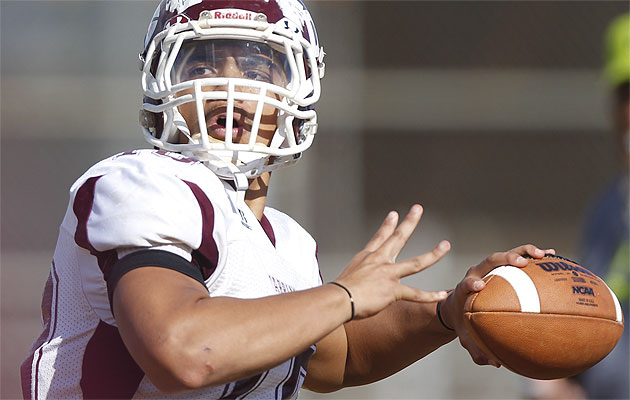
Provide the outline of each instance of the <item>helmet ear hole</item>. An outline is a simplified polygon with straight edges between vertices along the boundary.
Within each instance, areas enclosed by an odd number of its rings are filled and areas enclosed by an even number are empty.
[[[150,131],[154,131],[156,127],[156,114],[154,113],[149,112],[143,109],[141,109],[139,113],[139,121],[141,126],[146,129]]]
[[[145,109],[141,109],[139,113],[139,119],[140,125],[148,131],[152,133],[153,137],[160,138],[164,127],[164,120],[163,113],[156,113],[148,111]],[[155,100],[145,96],[144,99],[144,103],[158,105],[162,103],[161,101]]]
[[[304,120],[295,118],[294,119],[292,124],[294,137],[297,144],[301,144],[303,141],[303,135],[301,134],[301,130],[304,124]]]
[[[156,75],[159,63],[159,53],[156,53],[150,61],[151,63],[150,69],[150,73],[154,76]]]

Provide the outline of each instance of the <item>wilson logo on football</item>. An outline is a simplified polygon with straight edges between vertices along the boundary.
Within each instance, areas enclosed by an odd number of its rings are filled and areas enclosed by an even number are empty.
[[[576,265],[571,265],[565,262],[542,262],[537,264],[540,268],[547,272],[560,271],[575,271],[592,276],[593,276],[593,273],[584,268],[580,267]]]

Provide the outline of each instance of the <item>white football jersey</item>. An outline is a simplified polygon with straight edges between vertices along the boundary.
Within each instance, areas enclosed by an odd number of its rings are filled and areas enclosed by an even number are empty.
[[[182,257],[199,268],[210,296],[254,298],[315,287],[322,284],[316,257],[316,242],[301,226],[285,214],[266,206],[261,223],[241,200],[229,183],[220,180],[204,165],[179,154],[155,150],[137,150],[116,155],[93,166],[71,186],[69,205],[62,224],[42,302],[44,329],[22,366],[22,385],[25,398],[165,398],[148,379],[129,354],[120,337],[108,298],[107,283],[113,265],[123,257],[141,250],[162,250]],[[306,374],[306,365],[315,348],[314,344],[301,354],[262,374],[230,384],[167,397],[220,399],[227,398],[295,398]]]

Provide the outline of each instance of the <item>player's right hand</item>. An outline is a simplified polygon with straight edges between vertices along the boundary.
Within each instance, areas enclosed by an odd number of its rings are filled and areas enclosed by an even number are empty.
[[[356,254],[348,266],[335,281],[346,287],[352,294],[355,307],[355,319],[366,318],[379,312],[396,301],[403,300],[418,302],[434,302],[444,300],[447,296],[447,291],[426,291],[405,285],[400,282],[401,278],[418,273],[439,261],[450,249],[449,241],[441,241],[432,251],[404,261],[396,262],[397,257],[418,225],[424,209],[418,204],[412,206],[404,220],[398,225],[399,218],[397,213],[393,211],[389,213],[376,233],[361,252]]]
[[[554,249],[543,250],[531,244],[526,244],[504,252],[497,252],[490,255],[480,263],[469,268],[465,276],[459,283],[442,306],[442,316],[448,325],[456,331],[461,344],[469,353],[474,362],[479,365],[492,365],[500,368],[500,363],[488,356],[477,346],[468,330],[464,321],[464,306],[468,296],[484,289],[486,284],[483,278],[491,271],[500,266],[509,265],[522,268],[528,265],[529,261],[522,256],[527,256],[540,259],[547,253],[556,254]]]

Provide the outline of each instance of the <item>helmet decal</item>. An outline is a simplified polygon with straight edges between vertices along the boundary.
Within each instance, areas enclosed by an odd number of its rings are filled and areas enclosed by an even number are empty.
[[[190,7],[194,5],[198,4],[202,2],[202,0],[172,0],[166,2],[166,10],[169,12],[181,13]]]
[[[190,19],[185,13],[181,13],[171,18],[165,23],[165,27],[168,28],[176,24],[181,24],[186,23],[190,21]]]

